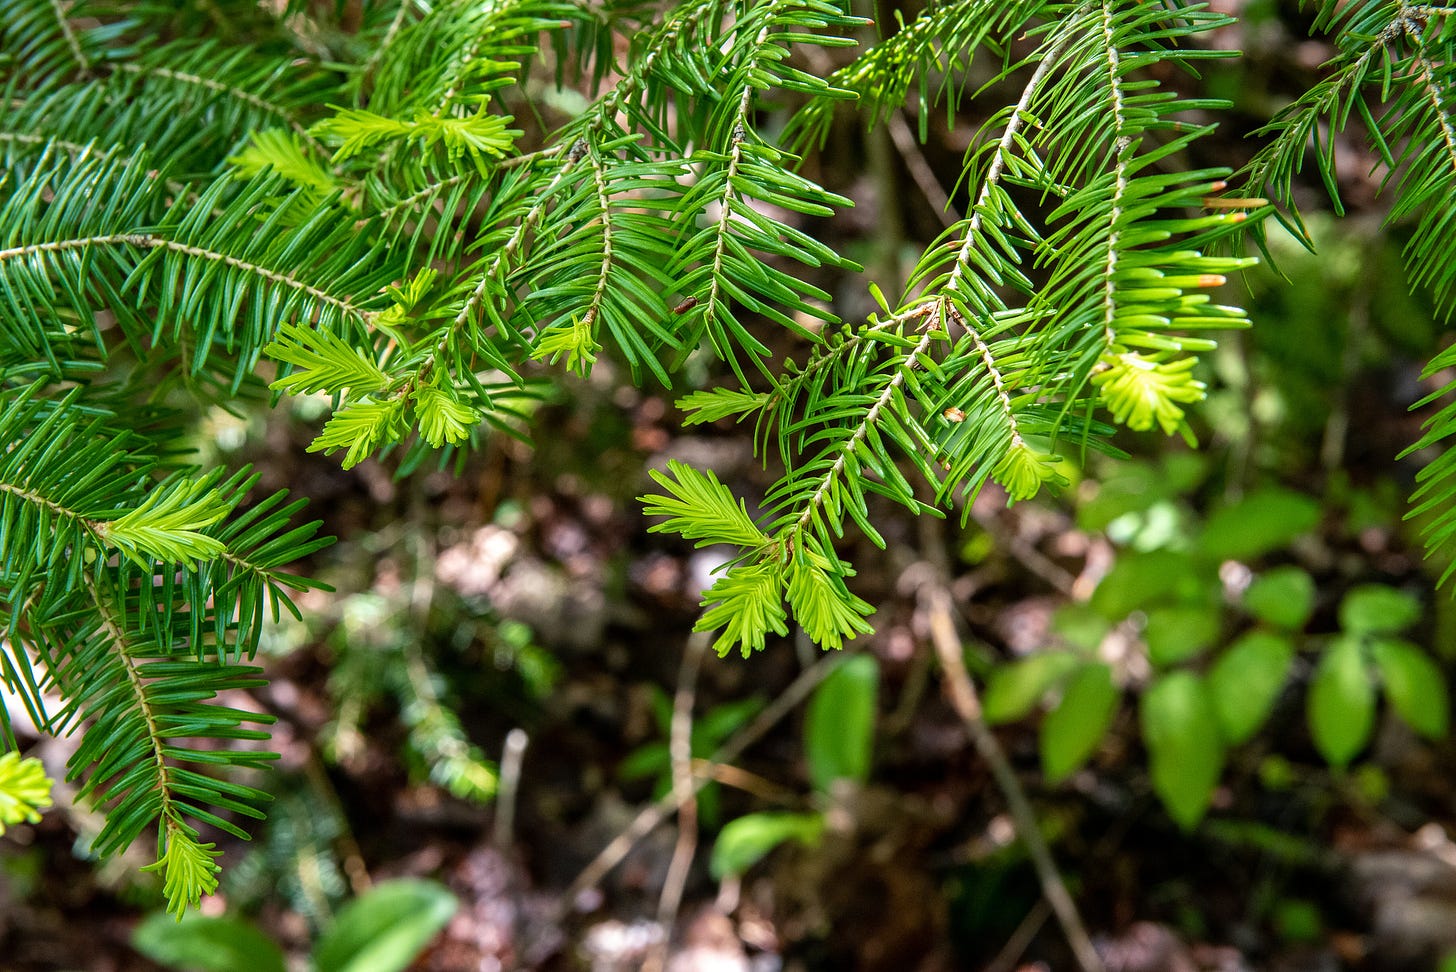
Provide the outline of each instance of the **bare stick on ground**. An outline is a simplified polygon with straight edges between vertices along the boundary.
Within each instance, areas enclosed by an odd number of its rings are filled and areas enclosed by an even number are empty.
[[[952,704],[964,724],[980,756],[985,760],[1006,800],[1013,823],[1038,875],[1043,895],[1057,918],[1083,972],[1104,972],[1104,966],[1092,943],[1040,830],[1034,811],[999,742],[984,721],[978,695],[964,664],[962,643],[955,629],[949,594],[942,583],[928,582],[922,586],[920,594],[927,613],[931,638],[942,667]]]
[[[708,763],[721,764],[733,761],[804,701],[813,690],[850,656],[850,651],[824,656],[804,671],[748,725],[738,731],[709,757]],[[621,832],[583,869],[558,901],[553,920],[559,923],[582,893],[593,887],[623,859],[639,841],[652,832],[676,808],[676,794],[670,791],[654,803],[643,808],[629,825]],[[695,769],[691,786],[695,793],[710,781],[711,774]]]
[[[684,889],[697,846],[697,804],[691,747],[692,719],[697,680],[708,641],[707,633],[695,633],[688,639],[676,689],[670,728],[669,753],[673,783],[671,794],[676,804],[678,820],[678,837],[660,895],[657,918],[663,936],[644,962],[644,972],[660,972],[665,966]]]

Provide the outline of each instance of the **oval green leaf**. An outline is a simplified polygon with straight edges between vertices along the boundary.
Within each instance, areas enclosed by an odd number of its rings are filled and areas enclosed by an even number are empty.
[[[1320,521],[1321,507],[1317,501],[1300,493],[1279,489],[1268,489],[1253,493],[1238,502],[1215,511],[1207,520],[1199,547],[1206,556],[1219,560],[1248,560],[1285,546],[1295,538],[1309,531]]]
[[[1373,729],[1375,702],[1375,688],[1368,672],[1359,639],[1347,636],[1336,640],[1321,658],[1311,686],[1308,702],[1308,720],[1314,744],[1324,758],[1333,766],[1344,767],[1367,745]]]
[[[157,964],[186,972],[285,972],[285,958],[280,948],[249,922],[234,917],[208,917],[189,912],[179,923],[171,914],[160,912],[149,916],[133,932],[132,945],[141,954]]]
[[[314,953],[314,964],[318,972],[399,972],[407,968],[451,918],[457,907],[455,896],[437,882],[415,879],[401,879],[382,883],[345,905],[339,912],[335,921],[320,937]]]
[[[845,660],[816,690],[807,707],[805,727],[805,746],[809,775],[814,788],[821,793],[827,793],[835,779],[847,778],[863,784],[869,777],[877,709],[878,665],[869,655],[857,655]]]
[[[722,827],[715,842],[710,861],[710,871],[713,877],[720,880],[731,875],[741,875],[776,847],[789,840],[797,840],[810,846],[817,844],[823,830],[823,817],[818,814],[801,814],[782,812],[753,813],[736,819]]]
[[[1374,634],[1397,633],[1408,627],[1421,617],[1421,603],[1413,596],[1390,586],[1378,584],[1371,584],[1354,588],[1346,594],[1340,605],[1339,618],[1342,630],[1347,634]]]
[[[1253,616],[1271,625],[1288,630],[1298,630],[1303,628],[1312,614],[1316,592],[1314,580],[1306,571],[1294,566],[1281,566],[1263,573],[1250,584],[1243,597],[1244,608]]]
[[[1144,637],[1150,661],[1155,665],[1166,666],[1190,659],[1200,653],[1220,635],[1220,614],[1212,606],[1198,605],[1173,605],[1148,610]]]
[[[1011,663],[997,666],[990,674],[983,700],[983,717],[988,724],[994,725],[1014,721],[1027,715],[1052,686],[1081,664],[1079,657],[1067,652],[1045,651]]]
[[[1084,763],[1095,751],[1111,723],[1117,708],[1119,693],[1113,683],[1111,669],[1104,663],[1087,664],[1071,677],[1058,705],[1043,721],[1040,733],[1040,752],[1044,774],[1052,783],[1064,779]]]
[[[1223,767],[1224,751],[1217,725],[1217,718],[1202,680],[1190,672],[1176,671],[1159,678],[1144,692],[1141,703],[1142,733],[1149,752],[1150,772],[1154,789],[1175,822],[1185,830],[1192,829],[1206,813]]]
[[[1445,679],[1438,665],[1421,649],[1409,643],[1392,639],[1381,639],[1371,646],[1372,657],[1380,674],[1386,698],[1399,717],[1416,732],[1433,740],[1446,736],[1449,724],[1449,701]]]
[[[1113,567],[1098,585],[1090,600],[1091,607],[1108,620],[1119,621],[1131,612],[1161,600],[1175,600],[1194,597],[1217,584],[1217,577],[1201,577],[1196,565],[1188,555],[1172,551],[1160,550],[1143,553],[1121,554]]]
[[[1250,739],[1267,718],[1287,679],[1295,654],[1294,646],[1286,637],[1267,632],[1256,631],[1245,635],[1227,649],[1212,666],[1207,677],[1209,695],[1223,739],[1230,745],[1237,745]]]
[[[1088,653],[1095,653],[1112,627],[1111,623],[1085,602],[1072,602],[1058,607],[1053,613],[1050,625],[1052,633],[1061,641],[1072,647],[1082,649]]]

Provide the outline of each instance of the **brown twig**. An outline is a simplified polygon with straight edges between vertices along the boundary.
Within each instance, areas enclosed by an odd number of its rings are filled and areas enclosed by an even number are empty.
[[[802,794],[739,767],[711,762],[705,759],[694,759],[692,767],[694,775],[715,783],[745,792],[766,802],[784,805],[796,805],[802,801]]]
[[[672,795],[677,807],[678,837],[660,895],[657,919],[663,935],[652,949],[643,966],[644,972],[660,972],[665,967],[684,888],[697,846],[697,805],[691,746],[692,718],[698,676],[708,641],[707,633],[697,632],[688,639],[679,673],[670,725],[669,754],[673,784]]]
[[[655,802],[643,808],[628,826],[608,843],[578,875],[558,901],[552,917],[553,923],[559,923],[580,896],[599,882],[629,853],[636,843],[652,832],[669,815],[676,804],[676,793],[669,792]],[[748,725],[739,730],[708,759],[712,763],[727,763],[736,759],[798,705],[849,656],[842,652],[824,656],[804,671]],[[695,793],[709,782],[709,774],[694,770],[692,786]]]
[[[1000,548],[1008,552],[1019,563],[1062,594],[1073,596],[1077,578],[1043,553],[1023,535],[1007,526],[995,512],[978,510],[973,506],[972,517],[978,525],[993,537]]]
[[[1083,972],[1104,972],[1104,966],[1093,945],[1041,832],[1034,811],[999,742],[984,721],[978,696],[964,664],[962,643],[956,632],[949,593],[941,582],[927,582],[920,588],[921,599],[927,613],[931,638],[942,667],[952,704],[964,724],[980,756],[984,759],[1005,799],[1016,830],[1038,875],[1043,895],[1057,918]]]
[[[887,130],[909,173],[944,229],[949,229],[961,219],[960,215],[951,204],[949,197],[921,149],[915,133],[900,112],[894,111],[887,114],[886,123]]]
[[[997,954],[981,972],[1013,972],[1022,956],[1052,912],[1045,898],[1042,898],[1032,907]]]
[[[512,845],[514,838],[514,817],[517,804],[524,754],[529,740],[525,731],[518,727],[511,729],[505,737],[500,765],[495,817],[493,830],[495,845],[503,852]]]

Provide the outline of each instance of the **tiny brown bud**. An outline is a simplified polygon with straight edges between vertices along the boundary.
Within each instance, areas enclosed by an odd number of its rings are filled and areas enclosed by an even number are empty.
[[[699,302],[698,297],[688,297],[673,308],[674,315],[681,315],[686,313],[695,307]]]

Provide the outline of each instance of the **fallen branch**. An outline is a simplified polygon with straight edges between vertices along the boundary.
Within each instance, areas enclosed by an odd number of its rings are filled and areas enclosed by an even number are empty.
[[[669,792],[655,802],[643,808],[629,825],[608,843],[580,873],[558,900],[552,916],[553,922],[559,923],[583,893],[597,884],[618,864],[622,861],[635,845],[659,826],[677,806],[677,793]],[[709,764],[731,763],[807,698],[815,688],[849,657],[849,652],[827,654],[805,670],[749,724],[737,732],[709,757]],[[712,779],[712,773],[695,767],[692,778],[692,789],[695,794]]]
[[[988,766],[1007,803],[1016,831],[1028,853],[1039,879],[1044,897],[1056,916],[1083,972],[1104,972],[1104,966],[1092,943],[1040,830],[1035,813],[999,742],[984,721],[976,690],[964,664],[962,643],[955,630],[950,596],[941,582],[925,582],[919,590],[927,614],[931,639],[941,664],[952,705],[965,725],[975,747]]]

